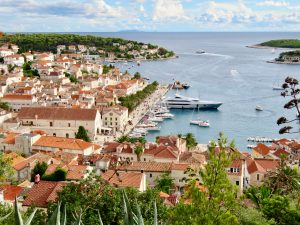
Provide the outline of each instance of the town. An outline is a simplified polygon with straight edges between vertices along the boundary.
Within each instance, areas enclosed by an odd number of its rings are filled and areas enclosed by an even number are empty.
[[[16,44],[6,43],[0,47],[0,55],[2,59],[0,66],[1,79],[0,148],[4,159],[11,162],[13,173],[0,187],[0,203],[12,204],[17,196],[19,202],[25,209],[34,206],[45,210],[50,202],[56,201],[58,192],[69,183],[78,182],[87,178],[92,174],[97,174],[111,186],[119,188],[130,187],[142,192],[156,187],[159,180],[168,175],[174,183],[164,191],[160,191],[160,197],[168,207],[176,206],[185,191],[188,177],[186,172],[189,168],[200,169],[208,163],[208,143],[199,144],[195,142],[191,145],[187,135],[158,136],[155,143],[148,142],[142,137],[129,137],[128,135],[148,111],[169,90],[169,85],[155,84],[155,90],[140,103],[128,106],[119,99],[141,92],[151,84],[139,74],[122,73],[117,67],[100,63],[83,55],[87,49],[94,50],[93,47],[81,45],[73,46],[57,45],[57,53],[28,51],[18,55],[19,48]],[[274,171],[279,167],[281,156],[287,157],[289,167],[300,169],[300,142],[294,140],[280,139],[272,142],[270,146],[260,143],[253,147],[251,154],[235,148],[229,149],[238,155],[226,170],[228,177],[233,185],[237,187],[239,196],[250,186],[261,186],[268,172]],[[44,174],[37,172],[41,164],[45,165]],[[60,171],[64,171],[66,176],[58,176]]]

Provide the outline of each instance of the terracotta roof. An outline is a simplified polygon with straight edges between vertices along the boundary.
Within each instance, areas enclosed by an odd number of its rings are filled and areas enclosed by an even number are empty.
[[[110,184],[117,187],[127,187],[140,188],[143,177],[143,173],[127,172],[119,172],[119,177],[113,170],[109,170],[101,174],[101,177],[105,180],[109,182],[109,184]]]
[[[172,169],[173,170],[177,170],[186,171],[190,166],[190,164],[172,164],[171,170]]]
[[[3,142],[6,144],[15,144],[15,139],[18,134],[16,133],[8,133],[5,138]]]
[[[7,94],[3,96],[3,100],[12,100],[16,99],[21,100],[31,100],[33,99],[33,95],[29,95],[25,94],[24,95],[18,94]]]
[[[263,156],[269,154],[269,153],[271,149],[271,148],[261,143],[258,143],[256,147],[252,149],[259,154],[261,154]]]
[[[34,184],[27,194],[27,196],[23,203],[23,206],[30,206],[34,205],[38,207],[47,207],[47,204],[51,201],[56,201],[57,197],[57,192],[61,190],[66,184],[66,182],[43,181],[42,181],[38,183]]]
[[[121,170],[135,171],[139,171],[154,172],[170,172],[171,170],[172,163],[153,162],[133,162],[129,165],[124,165],[117,168]]]
[[[68,165],[67,180],[79,180],[83,179],[85,175],[87,172],[87,170],[88,166],[82,165]]]
[[[282,154],[283,155],[288,155],[290,154],[286,151],[282,149],[278,149],[280,150],[275,151],[273,154],[278,157],[280,158]]]
[[[177,153],[176,151],[177,147],[175,150],[173,146],[162,145],[162,144],[154,148],[150,149],[146,149],[144,152],[144,154],[150,154],[155,156],[153,157],[162,158],[166,158],[177,159]]]
[[[279,164],[279,162],[278,160],[266,159],[248,159],[247,162],[247,167],[248,171],[250,174],[255,172],[264,173],[269,172],[267,171],[273,170],[277,168]]]
[[[4,192],[4,200],[7,201],[13,201],[15,198],[16,197],[20,196],[21,192],[22,194],[23,188],[18,186],[12,185],[0,185],[0,190],[3,190]]]
[[[58,148],[63,149],[67,149],[84,150],[92,146],[92,144],[88,142],[86,142],[80,139],[75,139],[59,137],[49,136],[42,136],[32,145],[36,148],[37,146],[48,147]]]
[[[22,107],[18,115],[19,119],[36,119],[36,115],[38,119],[57,120],[91,120],[91,121],[95,120],[97,112],[97,110],[93,109],[80,109],[82,108],[77,109],[71,108],[49,107]]]

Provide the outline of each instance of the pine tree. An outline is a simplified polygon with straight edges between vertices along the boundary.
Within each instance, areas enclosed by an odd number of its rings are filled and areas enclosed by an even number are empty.
[[[91,142],[91,141],[88,135],[87,131],[83,126],[79,126],[78,131],[75,137],[78,139],[81,139],[87,142]]]

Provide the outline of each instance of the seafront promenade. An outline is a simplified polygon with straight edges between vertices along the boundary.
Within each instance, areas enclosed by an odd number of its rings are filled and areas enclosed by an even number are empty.
[[[117,138],[123,135],[128,135],[129,133],[149,111],[154,105],[160,101],[163,96],[167,94],[167,93],[170,89],[171,86],[169,85],[159,85],[156,91],[153,93],[147,98],[137,107],[129,114],[129,120],[131,121],[131,125],[128,124],[126,127],[125,131],[123,133],[119,132],[116,134],[116,138]]]

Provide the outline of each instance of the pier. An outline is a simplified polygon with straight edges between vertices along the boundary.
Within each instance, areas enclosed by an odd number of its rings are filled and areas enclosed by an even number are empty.
[[[131,121],[131,125],[127,125],[124,132],[123,133],[119,132],[116,133],[116,138],[117,138],[123,135],[127,135],[132,131],[145,115],[149,112],[151,108],[161,100],[163,96],[165,96],[171,88],[173,86],[169,84],[167,85],[159,85],[156,91],[150,95],[147,99],[132,111],[129,115],[129,120]]]

